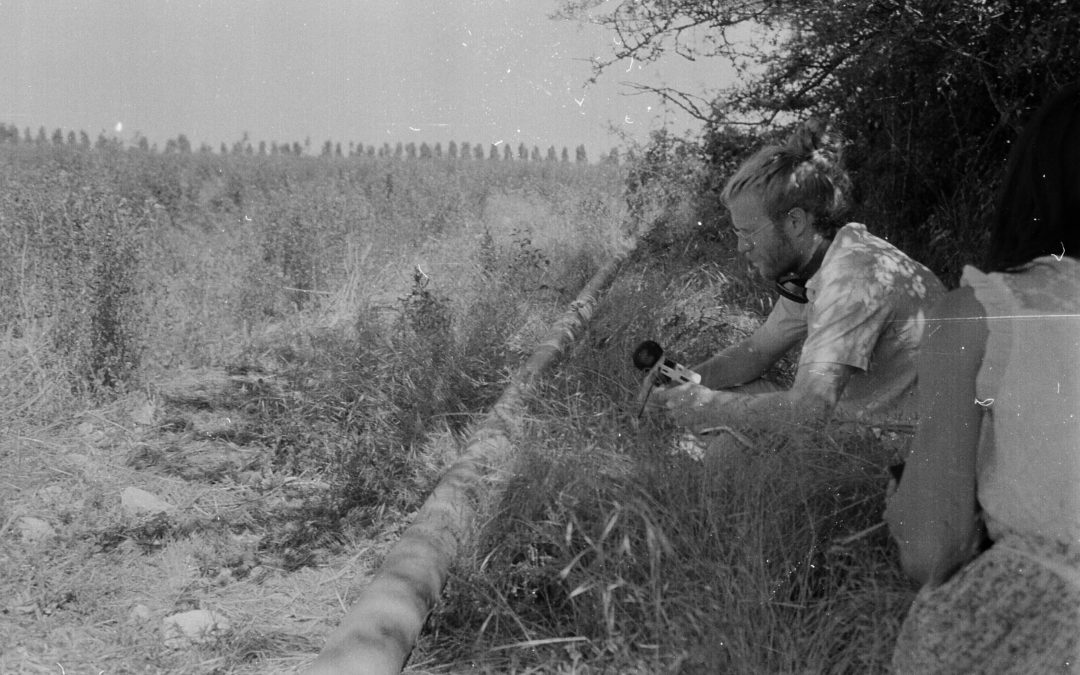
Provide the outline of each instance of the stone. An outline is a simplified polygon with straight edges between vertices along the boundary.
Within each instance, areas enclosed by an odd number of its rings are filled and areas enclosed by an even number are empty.
[[[135,487],[127,487],[121,493],[121,507],[130,515],[136,515],[153,514],[172,511],[176,507],[151,493]]]
[[[248,574],[247,579],[250,582],[256,584],[261,584],[266,581],[270,574],[270,572],[267,568],[257,564],[256,566],[252,567]]]
[[[21,537],[24,541],[33,542],[39,542],[54,537],[56,533],[53,527],[46,521],[42,519],[30,516],[21,516],[17,522],[17,527]]]
[[[146,400],[134,407],[131,411],[130,415],[133,422],[138,425],[148,427],[154,424],[156,409],[152,401]]]
[[[143,604],[136,604],[129,612],[129,619],[134,623],[147,623],[151,618],[151,611],[149,607]]]
[[[70,464],[71,465],[76,468],[87,468],[91,465],[92,461],[88,455],[80,453],[73,453],[65,454],[65,457]]]
[[[211,611],[199,609],[183,612],[163,618],[163,634],[166,647],[178,649],[191,645],[204,644],[216,640],[230,629],[230,625],[224,617]]]

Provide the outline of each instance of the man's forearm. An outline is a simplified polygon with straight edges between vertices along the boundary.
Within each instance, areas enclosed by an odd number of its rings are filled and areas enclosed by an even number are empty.
[[[699,431],[710,427],[725,426],[755,427],[768,429],[791,425],[815,424],[830,418],[847,382],[856,369],[842,364],[816,363],[798,370],[792,389],[767,393],[746,393],[711,389],[699,384],[687,384],[656,392],[656,402],[666,408],[677,424]]]
[[[823,402],[818,402],[795,396],[791,390],[765,394],[745,394],[722,391],[710,391],[703,388],[696,388],[684,397],[673,392],[673,415],[676,422],[697,432],[701,432],[713,427],[732,426],[743,428],[753,427],[765,429],[772,429],[782,426],[816,422],[827,416],[828,406]]]
[[[759,378],[767,369],[767,364],[762,364],[763,359],[745,341],[728,347],[692,369],[703,377],[701,384],[711,389],[725,389],[745,384]]]
[[[703,412],[701,423],[693,426],[703,429],[713,426],[737,426],[741,427],[774,428],[782,423],[796,424],[816,417],[805,406],[795,402],[788,391],[766,394],[746,394],[719,392],[720,396]]]

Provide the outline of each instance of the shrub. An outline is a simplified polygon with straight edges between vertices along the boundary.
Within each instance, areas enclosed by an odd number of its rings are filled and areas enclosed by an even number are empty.
[[[7,315],[14,316],[22,331],[32,333],[44,326],[50,346],[50,366],[64,372],[69,385],[77,390],[111,388],[137,379],[147,312],[146,299],[151,282],[143,265],[145,238],[155,219],[149,205],[119,196],[113,185],[91,166],[76,167],[74,172],[44,164],[20,166],[21,175],[7,185],[13,198],[5,206],[4,221],[9,229],[9,248],[5,253],[12,266],[0,294]]]

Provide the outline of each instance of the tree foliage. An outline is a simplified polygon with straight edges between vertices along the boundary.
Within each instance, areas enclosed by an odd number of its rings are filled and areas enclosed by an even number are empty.
[[[977,260],[971,249],[983,245],[984,221],[1008,145],[1032,108],[1064,84],[1080,78],[1080,6],[1060,0],[976,0],[953,3],[924,0],[623,0],[606,10],[592,0],[564,0],[560,14],[599,23],[615,32],[611,53],[596,62],[596,75],[620,60],[632,58],[647,62],[672,52],[691,59],[720,58],[734,63],[740,76],[735,83],[707,93],[642,86],[705,122],[705,139],[741,126],[759,134],[776,132],[810,116],[827,116],[849,140],[849,167],[861,189],[862,216],[879,220],[881,228],[912,249],[922,247],[936,269],[951,277],[962,260]]]

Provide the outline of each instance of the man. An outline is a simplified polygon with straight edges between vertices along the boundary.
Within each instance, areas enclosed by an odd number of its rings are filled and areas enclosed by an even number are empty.
[[[698,433],[731,425],[771,428],[782,422],[804,423],[833,418],[879,427],[914,424],[915,356],[925,328],[924,314],[945,291],[941,283],[929,270],[857,223],[843,224],[848,178],[841,169],[832,140],[814,123],[798,129],[786,143],[763,148],[743,164],[727,184],[721,196],[731,215],[740,250],[763,277],[776,281],[781,296],[764,324],[743,342],[730,346],[695,368],[703,382],[653,391],[648,404],[666,408],[674,421]],[[793,386],[786,390],[758,378],[804,338]]]

